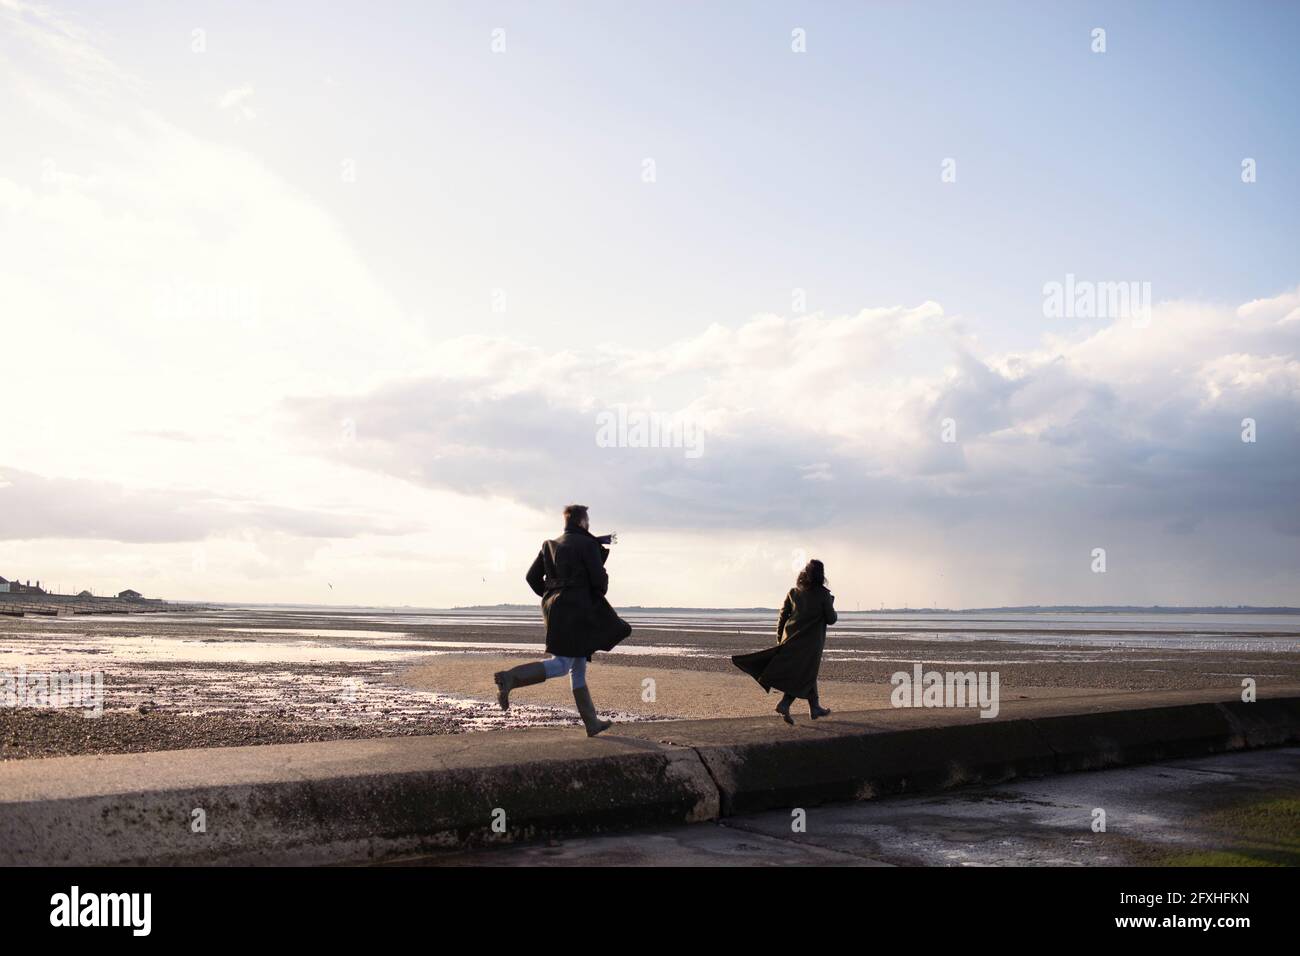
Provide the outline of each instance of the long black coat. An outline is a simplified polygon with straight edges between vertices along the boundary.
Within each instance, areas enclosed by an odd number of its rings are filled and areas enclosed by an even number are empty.
[[[557,656],[590,658],[597,651],[609,651],[631,633],[631,627],[618,616],[606,598],[609,580],[604,565],[609,553],[589,531],[576,527],[567,529],[560,537],[544,542],[526,577],[530,586],[542,599],[542,610],[546,628],[546,651]]]
[[[826,628],[837,621],[833,595],[824,586],[808,590],[791,589],[784,601],[777,625],[778,645],[746,655],[732,656],[733,664],[752,676],[767,692],[774,688],[799,698],[808,698],[814,693],[826,636]]]

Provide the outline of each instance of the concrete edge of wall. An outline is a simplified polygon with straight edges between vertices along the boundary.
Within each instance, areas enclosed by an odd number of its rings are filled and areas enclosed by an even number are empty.
[[[719,786],[720,806],[724,815],[778,808],[938,790],[971,783],[994,783],[1020,777],[1098,769],[1300,742],[1300,698],[1279,698],[1253,702],[1195,703],[1172,706],[972,722],[949,726],[913,728],[877,733],[839,734],[736,744],[701,744],[695,748]]]
[[[495,759],[476,765],[472,751],[452,766],[432,759],[427,769],[412,769],[409,755],[399,770],[356,773],[340,760],[330,771],[248,783],[169,787],[164,783],[137,790],[50,799],[0,799],[0,865],[299,864],[362,862],[447,848],[698,822],[745,812],[938,790],[969,784],[1210,754],[1300,741],[1300,696],[1248,702],[1228,701],[897,728],[846,724],[828,732],[741,734],[733,741],[676,739],[671,743],[645,741],[635,748],[566,748],[561,755],[547,754],[541,738],[533,758],[507,764]],[[193,810],[203,809],[207,832],[194,833]],[[491,735],[474,735],[472,746],[492,746]]]

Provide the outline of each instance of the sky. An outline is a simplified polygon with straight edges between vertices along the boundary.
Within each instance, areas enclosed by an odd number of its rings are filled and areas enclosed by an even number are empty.
[[[776,606],[806,558],[821,557],[842,609],[1023,604],[1300,604],[1300,119],[1299,6],[1267,3],[339,3],[0,3],[0,575],[59,588],[201,600],[440,606],[534,601],[522,575],[570,501],[590,505],[594,532],[619,532],[609,566],[616,605]]]

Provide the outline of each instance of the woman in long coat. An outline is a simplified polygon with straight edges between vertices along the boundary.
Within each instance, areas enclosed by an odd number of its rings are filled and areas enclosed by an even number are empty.
[[[563,535],[545,542],[525,577],[530,586],[542,599],[542,610],[546,631],[546,651],[554,656],[547,661],[525,664],[494,674],[501,709],[509,710],[509,694],[513,688],[541,683],[548,678],[569,673],[575,704],[589,736],[594,736],[612,725],[599,719],[585,680],[586,666],[596,651],[609,651],[631,633],[631,627],[618,616],[606,598],[609,581],[604,565],[610,550],[602,544],[610,539],[591,535],[587,507],[573,504],[564,510],[565,528]]]
[[[795,587],[788,592],[781,610],[777,627],[778,642],[776,646],[745,655],[732,656],[733,664],[752,676],[767,692],[774,688],[783,691],[784,695],[776,710],[788,724],[794,723],[788,710],[796,698],[807,698],[812,719],[828,716],[831,709],[819,706],[817,678],[826,637],[826,628],[837,621],[833,595],[827,590],[823,562],[814,559],[799,573]]]

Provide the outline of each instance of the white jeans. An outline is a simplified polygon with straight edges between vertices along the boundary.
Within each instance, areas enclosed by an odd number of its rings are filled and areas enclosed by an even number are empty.
[[[586,686],[585,675],[587,660],[583,657],[570,657],[554,656],[542,663],[548,679],[569,673],[572,689],[579,689]]]

